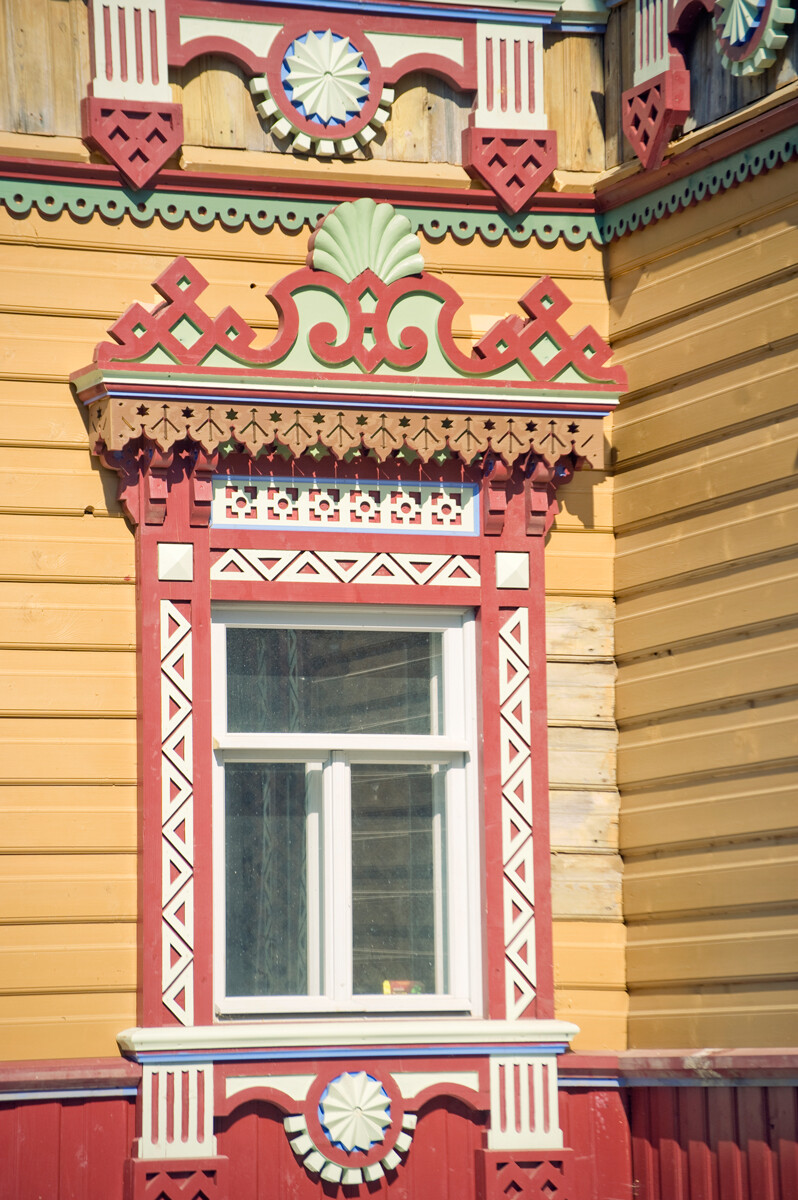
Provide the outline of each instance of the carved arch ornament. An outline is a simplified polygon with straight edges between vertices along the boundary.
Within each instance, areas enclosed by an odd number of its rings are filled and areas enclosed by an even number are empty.
[[[369,146],[389,117],[396,84],[408,73],[421,70],[437,74],[456,90],[476,96],[463,144],[464,167],[494,191],[504,209],[517,213],[549,177],[557,164],[556,133],[548,128],[543,103],[543,28],[560,15],[563,0],[522,0],[511,14],[497,9],[495,15],[456,0],[444,0],[428,12],[420,5],[400,15],[379,3],[319,9],[227,3],[216,0],[88,0],[94,76],[82,108],[84,141],[114,164],[135,190],[145,188],[183,144],[182,107],[173,101],[167,73],[209,53],[231,59],[245,71],[257,110],[284,152],[347,158]]]
[[[711,14],[717,50],[726,69],[735,76],[754,76],[762,73],[775,63],[777,54],[787,41],[789,28],[795,19],[795,8],[781,0],[635,0],[635,57],[634,86],[622,95],[622,119],[624,134],[645,168],[652,169],[660,165],[673,130],[690,115],[690,75],[682,52],[700,13],[705,11]]]
[[[612,410],[626,385],[625,371],[611,362],[611,350],[591,326],[571,336],[559,321],[570,303],[550,278],[540,279],[520,300],[524,315],[503,316],[467,351],[455,339],[452,323],[463,302],[453,288],[425,271],[419,238],[392,206],[364,198],[335,208],[318,224],[310,239],[307,265],[280,280],[268,293],[280,319],[272,343],[258,347],[254,330],[232,307],[210,317],[199,304],[206,281],[185,257],[176,259],[154,283],[160,305],[133,304],[110,329],[112,341],[97,345],[93,363],[71,376],[79,397],[88,409],[93,450],[121,475],[121,495],[129,498],[140,475],[147,478],[144,521],[163,522],[166,473],[177,449],[191,448],[197,521],[208,520],[213,459],[221,452],[343,459],[367,454],[378,460],[441,462],[453,457],[482,468],[487,482],[486,529],[501,528],[511,467],[523,462],[530,524],[552,520],[555,488],[581,466],[603,467],[602,417]]]

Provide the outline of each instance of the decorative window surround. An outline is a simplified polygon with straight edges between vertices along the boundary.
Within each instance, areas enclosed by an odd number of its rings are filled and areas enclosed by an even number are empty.
[[[342,582],[362,584],[412,586],[474,587],[480,585],[479,560],[458,555],[433,554],[429,555],[370,553],[291,551],[272,549],[251,550],[230,548],[213,561],[210,578],[215,582],[251,580],[268,582],[329,584]]]

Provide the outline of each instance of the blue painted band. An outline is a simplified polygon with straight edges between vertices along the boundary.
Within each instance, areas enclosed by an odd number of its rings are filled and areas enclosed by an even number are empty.
[[[467,1058],[488,1057],[496,1055],[531,1056],[538,1054],[561,1055],[568,1049],[567,1044],[520,1044],[516,1045],[483,1045],[464,1047],[351,1047],[224,1051],[193,1051],[162,1053],[155,1051],[142,1051],[133,1056],[133,1060],[158,1065],[172,1065],[191,1061],[210,1062],[302,1061],[348,1059]]]
[[[315,0],[314,8],[323,10],[346,11],[379,15],[399,16],[405,19],[409,16],[432,17],[465,22],[489,21],[500,24],[545,26],[552,24],[556,14],[507,12],[490,8],[473,8],[426,6],[409,3],[381,3],[377,0]],[[307,7],[305,0],[283,0],[283,7]],[[273,0],[251,0],[252,3],[273,6]]]
[[[136,1097],[138,1093],[138,1087],[125,1086],[116,1088],[56,1089],[21,1091],[0,1092],[0,1104],[12,1101],[50,1101],[58,1099],[97,1099],[127,1097]]]

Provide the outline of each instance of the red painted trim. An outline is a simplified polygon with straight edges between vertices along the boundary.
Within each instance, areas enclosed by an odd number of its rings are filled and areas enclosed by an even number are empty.
[[[140,1065],[124,1059],[89,1058],[69,1060],[27,1060],[0,1064],[0,1092],[50,1090],[56,1087],[60,1090],[76,1090],[101,1087],[129,1087],[137,1085],[141,1077],[142,1069]]]
[[[798,123],[798,97],[783,105],[724,132],[718,134],[690,150],[673,156],[653,171],[639,170],[632,176],[598,189],[595,197],[597,213],[608,212],[626,203],[640,198],[666,185],[677,181],[697,171],[711,167],[730,155],[755,146],[760,142]]]

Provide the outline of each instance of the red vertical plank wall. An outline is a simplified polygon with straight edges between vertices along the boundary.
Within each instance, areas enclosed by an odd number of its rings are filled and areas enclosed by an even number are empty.
[[[632,1142],[632,1175],[635,1200],[798,1200],[798,1092],[791,1086],[720,1086],[700,1087],[638,1087],[629,1089]]]
[[[135,1102],[133,1098],[95,1098],[83,1098],[0,1103],[0,1200],[123,1200],[123,1164],[134,1136]]]

